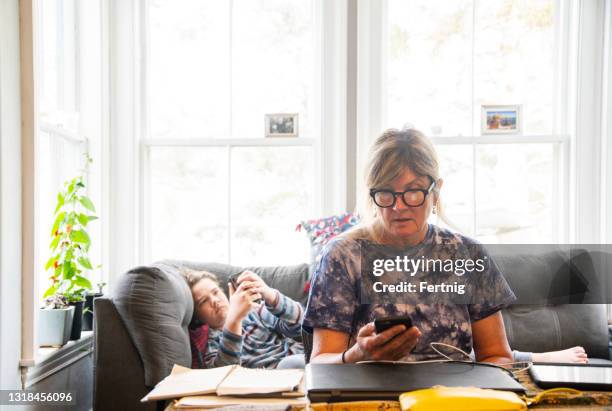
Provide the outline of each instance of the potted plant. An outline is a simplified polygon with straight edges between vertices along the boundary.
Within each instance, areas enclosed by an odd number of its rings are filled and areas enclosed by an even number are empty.
[[[58,347],[64,345],[69,339],[71,332],[75,307],[69,305],[65,297],[59,294],[54,295],[46,298],[44,307],[42,307],[39,314],[38,329],[37,335],[38,345],[43,346],[51,346]]]
[[[69,339],[80,339],[83,307],[86,292],[92,289],[91,283],[87,276],[87,272],[94,269],[88,255],[91,242],[87,229],[87,225],[98,217],[94,216],[95,208],[92,202],[84,193],[85,186],[82,175],[64,183],[64,188],[58,195],[56,208],[54,213],[55,219],[51,234],[52,240],[50,245],[51,255],[45,266],[45,270],[52,270],[50,280],[51,284],[44,294],[43,298],[54,296],[63,296],[69,305],[73,305],[75,309],[71,335]]]
[[[94,292],[90,292],[86,294],[85,307],[83,311],[83,331],[89,331],[93,330],[93,319],[94,309],[93,300],[104,295],[103,293],[103,289],[106,284],[105,282],[98,282],[97,284],[98,290]]]

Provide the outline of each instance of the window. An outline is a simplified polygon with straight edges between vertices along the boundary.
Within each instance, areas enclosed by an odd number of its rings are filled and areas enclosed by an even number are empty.
[[[420,0],[388,0],[386,18],[386,51],[383,92],[386,115],[383,125],[396,127],[411,124],[433,138],[439,152],[442,176],[446,179],[443,191],[443,200],[447,216],[460,231],[487,243],[544,242],[561,241],[566,235],[567,226],[562,205],[566,197],[564,176],[569,164],[565,155],[567,137],[562,134],[558,109],[562,105],[559,80],[564,66],[559,58],[563,46],[557,33],[560,27],[558,4],[553,0],[524,1],[520,0],[460,0],[441,3]],[[481,105],[522,105],[523,135],[481,135]]]
[[[36,307],[40,306],[40,301],[49,284],[49,273],[44,271],[44,266],[49,257],[49,247],[57,194],[63,187],[64,182],[80,174],[86,177],[88,194],[97,206],[98,216],[101,211],[100,173],[101,111],[100,3],[95,1],[89,2],[80,2],[73,0],[45,0],[34,3],[37,16],[36,37],[37,52],[34,66],[37,104],[36,156],[35,177],[36,191],[35,252],[37,267],[36,290],[34,299]],[[90,252],[91,259],[96,265],[101,262],[102,248],[100,226],[94,223],[88,228],[93,243]],[[101,270],[96,270],[90,276],[93,285],[101,278]],[[89,167],[86,160],[88,155],[95,161]]]
[[[317,0],[267,0],[195,1],[146,0],[143,21],[146,34],[145,72],[146,84],[143,99],[143,127],[141,143],[144,148],[144,257],[146,261],[173,258],[241,264],[290,264],[308,261],[308,243],[303,233],[296,233],[295,228],[300,221],[317,214],[315,182],[320,134],[320,92]],[[299,138],[264,138],[264,117],[266,113],[299,113]]]

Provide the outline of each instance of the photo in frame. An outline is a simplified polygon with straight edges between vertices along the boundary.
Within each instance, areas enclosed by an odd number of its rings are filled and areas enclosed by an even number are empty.
[[[483,105],[481,108],[481,134],[520,134],[522,130],[522,120],[521,105]]]
[[[298,137],[298,113],[277,113],[275,114],[265,114],[265,137]]]

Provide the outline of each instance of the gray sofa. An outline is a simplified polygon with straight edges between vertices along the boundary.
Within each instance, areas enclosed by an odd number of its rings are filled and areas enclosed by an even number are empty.
[[[192,363],[187,328],[193,312],[193,305],[189,289],[178,273],[181,267],[211,271],[219,276],[222,284],[226,284],[229,277],[248,268],[258,273],[271,286],[305,304],[307,297],[304,286],[308,278],[308,265],[273,267],[237,267],[220,264],[177,261],[166,261],[146,267],[138,267],[121,276],[113,288],[110,298],[95,299],[95,343],[94,410],[115,409],[118,405],[135,410],[154,410],[162,404],[138,402],[155,384],[170,373],[173,363],[188,366]],[[549,300],[546,304],[516,305],[502,311],[510,346],[514,349],[539,352],[563,349],[576,345],[583,345],[593,362],[609,362],[608,329],[605,304],[569,304],[573,302],[589,302],[589,297],[570,295],[548,287],[542,297]],[[563,255],[554,253],[539,256],[503,255],[493,256],[513,289],[526,296],[548,284],[558,283],[560,268],[568,264]],[[585,271],[606,272],[612,262],[609,255],[592,258],[588,255],[584,262],[590,269]],[[305,348],[310,348],[309,340],[305,338]]]
[[[206,270],[217,275],[226,292],[229,277],[248,269],[259,274],[266,283],[305,305],[307,297],[304,287],[308,279],[308,265],[269,267],[240,267],[214,263],[200,263],[181,261],[164,261],[153,265],[134,268],[120,277],[113,287],[110,298],[96,298],[94,312],[96,323],[94,330],[94,410],[122,409],[139,410],[156,410],[157,403],[140,403],[140,399],[163,378],[169,374],[174,364],[191,367],[191,354],[187,329],[193,313],[193,303],[189,287],[179,274],[182,267],[198,270]]]

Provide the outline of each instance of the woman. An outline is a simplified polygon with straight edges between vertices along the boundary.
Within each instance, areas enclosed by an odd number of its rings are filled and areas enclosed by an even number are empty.
[[[258,275],[250,271],[243,272],[237,279],[237,290],[229,283],[230,296],[229,300],[219,286],[217,278],[213,273],[185,269],[182,273],[191,290],[194,302],[194,316],[203,324],[208,325],[207,346],[199,353],[202,358],[198,366],[204,368],[217,367],[232,364],[240,364],[249,368],[298,368],[303,365],[303,345],[294,339],[301,338],[301,323],[303,312],[301,305],[267,285]],[[196,345],[191,333],[192,354]],[[261,298],[263,303],[255,303]],[[193,354],[198,358],[198,353]]]
[[[500,310],[515,300],[514,295],[494,264],[489,264],[486,272],[479,274],[480,294],[481,298],[477,304],[464,305],[450,304],[361,304],[359,290],[361,283],[360,251],[364,245],[373,244],[408,250],[430,247],[439,259],[453,258],[453,249],[466,245],[477,249],[480,256],[486,256],[486,251],[474,240],[428,223],[431,213],[440,212],[440,191],[444,183],[439,175],[438,159],[431,143],[422,133],[414,129],[400,130],[391,129],[387,131],[374,142],[366,172],[368,220],[364,225],[330,242],[325,249],[313,279],[303,327],[313,331],[312,363],[352,363],[365,360],[397,360],[418,361],[440,357],[430,342],[439,342],[454,346],[467,353],[474,349],[477,361],[500,363],[512,363],[512,356],[506,337]],[[373,320],[388,316],[410,316],[414,325],[409,330],[403,325],[397,325],[376,335]],[[461,353],[438,347],[453,358],[464,359]]]

